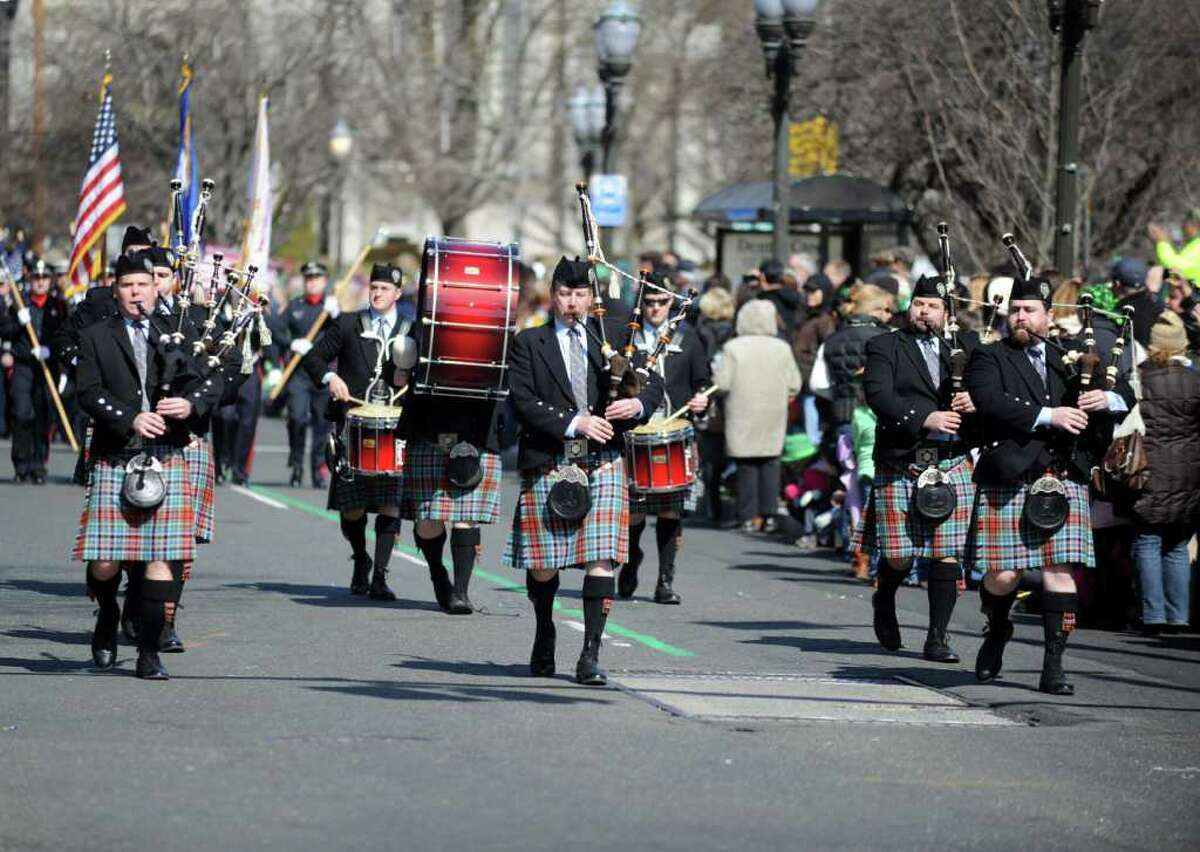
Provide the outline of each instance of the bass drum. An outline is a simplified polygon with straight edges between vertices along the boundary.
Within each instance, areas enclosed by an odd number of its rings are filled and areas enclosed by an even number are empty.
[[[519,250],[517,244],[468,241],[445,237],[428,237],[424,246],[419,286],[418,362],[414,374],[414,392],[433,396],[502,399],[508,395],[507,360],[515,326],[519,289]]]

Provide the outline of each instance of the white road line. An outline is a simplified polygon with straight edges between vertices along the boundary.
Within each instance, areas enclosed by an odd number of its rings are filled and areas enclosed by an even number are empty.
[[[576,621],[563,619],[561,623],[566,625],[581,633],[585,632],[585,625]],[[602,634],[602,640],[610,641],[613,645],[623,647],[631,647],[626,643],[620,643],[612,641],[612,637],[606,632]]]
[[[243,486],[237,485],[232,485],[231,490],[274,508],[285,510],[289,508],[286,504],[257,493]]]
[[[425,566],[427,564],[424,559],[413,556],[403,552],[393,554],[417,565]]]

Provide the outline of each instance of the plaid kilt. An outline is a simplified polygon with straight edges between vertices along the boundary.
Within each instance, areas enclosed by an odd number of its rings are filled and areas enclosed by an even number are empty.
[[[976,486],[972,479],[972,467],[969,457],[964,455],[942,461],[937,467],[947,475],[949,485],[955,491],[956,503],[954,512],[942,523],[934,525],[909,508],[917,480],[923,468],[913,465],[905,472],[881,470],[874,484],[870,506],[862,515],[851,539],[851,551],[876,552],[893,563],[919,558],[936,559],[964,556],[974,508]]]
[[[214,489],[215,469],[208,440],[198,437],[183,449],[183,455],[188,467],[188,471],[194,494],[193,508],[195,527],[195,540],[199,543],[208,543],[212,541],[214,526],[214,506],[215,500]]]
[[[1088,567],[1095,567],[1094,547],[1090,517],[1088,486],[1069,480],[1063,480],[1069,504],[1067,520],[1057,532],[1051,535],[1031,527],[1023,521],[1023,510],[1026,498],[1026,485],[1018,483],[996,486],[978,485],[975,533],[969,551],[974,564],[980,571],[1037,569],[1053,565],[1078,564]]]
[[[145,511],[128,508],[122,504],[121,491],[126,474],[125,464],[93,458],[73,555],[75,561],[116,560],[138,562],[157,561],[190,561],[194,559],[195,533],[194,507],[196,502],[187,464],[182,454],[176,451],[162,458],[163,472],[167,490],[163,503],[154,510]]]
[[[628,490],[622,454],[614,449],[604,449],[589,456],[587,469],[592,503],[590,513],[579,523],[564,522],[551,518],[546,502],[552,485],[548,476],[553,468],[545,467],[521,471],[521,486],[512,526],[503,558],[503,564],[519,570],[582,567],[584,563],[598,560],[627,561],[629,548],[628,530],[629,512]],[[563,456],[557,464],[567,465]]]
[[[668,511],[682,515],[694,511],[698,503],[699,479],[697,479],[690,488],[672,493],[662,493],[646,495],[640,498],[634,496],[633,488],[630,488],[630,513],[650,515],[658,515]]]
[[[362,509],[368,512],[377,512],[381,506],[401,506],[404,488],[404,475],[386,475],[366,476],[356,473],[348,481],[337,475],[331,477],[330,488],[327,506],[329,510],[341,512]]]
[[[401,518],[412,520],[438,520],[446,522],[471,522],[488,524],[495,523],[500,514],[501,482],[502,467],[500,455],[480,448],[480,460],[483,478],[473,489],[464,490],[451,484],[444,473],[447,455],[438,445],[422,440],[411,441],[407,441],[403,483],[403,498],[401,504]]]

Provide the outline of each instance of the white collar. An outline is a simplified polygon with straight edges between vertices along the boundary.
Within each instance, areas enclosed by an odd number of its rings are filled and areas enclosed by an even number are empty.
[[[562,336],[570,332],[574,328],[578,328],[581,335],[584,334],[583,321],[577,321],[575,325],[571,326],[564,323],[558,316],[554,316],[554,322],[555,332],[557,336]]]
[[[393,330],[396,328],[397,318],[398,314],[394,306],[388,314],[379,314],[372,308],[369,309],[369,313],[370,325],[373,327],[377,325],[380,318],[382,318],[386,321],[389,328]]]

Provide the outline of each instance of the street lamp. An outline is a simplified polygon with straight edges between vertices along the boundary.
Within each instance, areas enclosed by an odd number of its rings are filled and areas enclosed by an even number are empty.
[[[1061,273],[1070,276],[1076,267],[1075,225],[1077,202],[1078,157],[1082,83],[1081,79],[1083,46],[1086,32],[1098,25],[1102,0],[1047,0],[1050,31],[1061,36],[1060,84],[1057,179],[1055,210],[1055,236],[1054,264]]]
[[[756,30],[762,46],[768,78],[775,82],[771,106],[775,127],[773,211],[773,254],[780,262],[785,261],[788,253],[790,226],[789,130],[789,106],[791,78],[815,24],[815,16],[820,0],[754,0],[756,15]]]
[[[352,132],[344,120],[340,118],[335,123],[329,139],[329,153],[334,163],[337,206],[335,250],[335,268],[340,270],[342,262],[345,202],[344,197],[346,170],[346,164],[354,146],[354,141]]]
[[[619,91],[632,65],[632,58],[641,31],[642,21],[635,7],[627,0],[611,0],[594,24],[594,41],[598,63],[597,68],[599,77],[605,88],[605,119],[602,140],[603,149],[602,166],[604,173],[611,173],[614,165],[618,123]]]
[[[568,116],[580,155],[583,179],[588,181],[595,168],[595,150],[603,141],[606,113],[606,98],[603,89],[598,86],[580,86],[568,101],[567,106]]]

